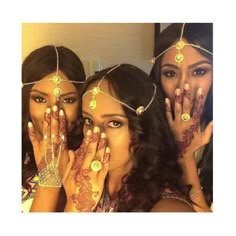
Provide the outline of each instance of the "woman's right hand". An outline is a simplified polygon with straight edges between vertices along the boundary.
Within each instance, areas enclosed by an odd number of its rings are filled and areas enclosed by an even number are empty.
[[[69,159],[67,145],[66,121],[65,116],[63,110],[58,111],[57,105],[51,108],[47,108],[44,115],[43,134],[43,140],[38,140],[36,135],[34,126],[30,121],[28,124],[28,129],[29,135],[33,148],[35,160],[39,173],[43,173],[47,175],[46,177],[49,181],[45,180],[45,185],[51,180],[55,177],[55,180],[59,175],[58,183],[64,178],[65,169]],[[51,187],[49,183],[47,187]],[[48,176],[50,175],[54,175],[56,176]]]
[[[92,212],[97,205],[102,195],[104,187],[105,179],[107,175],[109,166],[110,150],[107,146],[106,136],[104,132],[100,134],[100,130],[98,127],[94,127],[93,132],[89,129],[79,149],[74,152],[72,151],[69,152],[70,160],[68,167],[67,165],[66,176],[67,176],[63,184],[67,197],[67,203],[64,211]],[[93,163],[96,166],[93,169]],[[101,163],[101,169],[98,168]],[[97,161],[98,167],[96,164],[95,159]]]

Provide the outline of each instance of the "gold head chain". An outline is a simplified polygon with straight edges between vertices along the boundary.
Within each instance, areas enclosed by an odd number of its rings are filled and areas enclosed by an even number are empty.
[[[62,91],[60,87],[59,86],[62,81],[64,82],[79,83],[84,83],[84,81],[77,81],[62,79],[59,75],[59,56],[58,51],[56,46],[54,46],[56,54],[57,61],[56,68],[56,74],[50,78],[49,79],[34,81],[35,82],[22,83],[22,89],[23,87],[23,86],[35,84],[41,82],[52,81],[55,85],[56,86],[53,90],[53,93],[57,98],[59,101],[59,98],[62,93]]]
[[[185,43],[183,40],[183,35],[185,24],[184,22],[181,29],[181,33],[179,41],[174,45],[171,46],[165,50],[155,57],[152,58],[151,62],[154,64],[157,59],[168,51],[173,48],[175,48],[177,49],[177,53],[175,57],[175,61],[178,63],[178,67],[179,67],[181,62],[184,60],[184,56],[181,51],[185,46],[189,46],[200,49],[212,55],[214,54],[208,50],[204,48],[199,45],[197,45],[189,43]]]
[[[157,85],[153,84],[154,90],[153,94],[149,102],[145,107],[142,105],[135,109],[130,106],[122,101],[101,90],[100,86],[103,81],[106,77],[106,75],[110,73],[117,68],[121,66],[119,65],[117,65],[110,70],[102,77],[97,86],[96,86],[84,93],[82,99],[88,94],[91,93],[92,95],[92,97],[89,103],[89,106],[92,111],[92,115],[97,105],[96,96],[99,92],[100,93],[108,97],[124,106],[133,111],[138,115],[140,115],[149,108],[149,107],[153,101],[156,94],[156,86]]]

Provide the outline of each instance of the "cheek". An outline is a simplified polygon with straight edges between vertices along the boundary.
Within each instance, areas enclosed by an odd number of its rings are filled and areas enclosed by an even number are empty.
[[[34,126],[36,130],[36,135],[40,134],[41,136],[43,132],[44,113],[44,112],[46,108],[45,109],[40,107],[41,106],[35,106],[34,104],[30,103],[30,116]]]
[[[174,99],[175,90],[177,87],[176,83],[174,81],[168,80],[169,81],[165,80],[161,80],[161,84],[164,92],[166,96],[167,97],[172,100]]]

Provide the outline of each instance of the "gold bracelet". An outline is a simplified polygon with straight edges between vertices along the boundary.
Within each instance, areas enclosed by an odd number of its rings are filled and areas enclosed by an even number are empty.
[[[198,195],[201,190],[202,192],[203,187],[201,186],[200,188],[195,191],[191,194],[190,193],[190,198],[193,199],[195,199]]]

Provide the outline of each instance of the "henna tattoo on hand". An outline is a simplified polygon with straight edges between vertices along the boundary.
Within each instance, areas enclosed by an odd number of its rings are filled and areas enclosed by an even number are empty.
[[[81,212],[92,212],[93,210],[96,206],[96,201],[93,199],[96,198],[99,194],[99,192],[93,192],[92,189],[92,185],[90,182],[90,178],[88,175],[89,170],[82,170],[82,169],[77,172],[75,180],[76,185],[79,189],[79,193],[72,194],[71,196],[72,202],[76,205],[76,209]]]
[[[198,132],[198,131],[200,124],[200,120],[203,109],[203,96],[201,95],[199,95],[196,100],[194,106],[194,110],[192,119],[193,123],[190,127],[184,131],[183,132],[183,141],[177,141],[177,142],[179,149],[179,157],[183,157],[183,155],[186,151],[186,150],[190,145],[194,137],[194,133]]]

